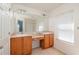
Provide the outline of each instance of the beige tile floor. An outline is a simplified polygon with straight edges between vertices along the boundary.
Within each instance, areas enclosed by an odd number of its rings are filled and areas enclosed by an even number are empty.
[[[33,49],[32,55],[63,55],[65,54],[60,51],[54,48],[40,49],[42,48],[37,48]]]

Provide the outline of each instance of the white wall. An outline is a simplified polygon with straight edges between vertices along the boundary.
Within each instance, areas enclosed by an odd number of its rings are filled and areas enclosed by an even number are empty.
[[[79,33],[79,29],[78,31],[77,27],[79,24],[79,4],[64,4],[62,5],[54,10],[54,11],[51,12],[49,19],[49,30],[54,32],[55,36],[55,43],[54,47],[58,49],[66,54],[79,54],[79,35],[78,37]],[[74,38],[75,42],[73,44],[65,41],[60,40],[56,37],[57,35],[57,28],[54,26],[56,26],[54,22],[59,20],[54,19],[57,17],[54,17],[63,13],[66,13],[72,10],[73,12],[73,17],[75,25],[74,26]]]
[[[12,29],[10,21],[12,21],[12,17],[10,16],[12,16],[10,12],[8,10],[10,6],[10,4],[0,4],[0,7],[2,7],[2,11],[0,8],[0,18],[1,24],[0,22],[1,27],[0,25],[1,32],[0,36],[1,35],[0,41],[0,45],[4,48],[0,49],[0,54],[5,54],[3,55],[10,54],[10,43],[9,36],[10,36],[9,32],[13,33],[12,32]]]

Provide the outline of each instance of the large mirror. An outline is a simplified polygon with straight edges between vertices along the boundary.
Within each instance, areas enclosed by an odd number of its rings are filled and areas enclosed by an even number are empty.
[[[11,10],[13,13],[13,22],[12,20],[13,24],[12,26],[14,26],[12,28],[13,32],[18,33],[30,33],[37,32],[48,31],[48,25],[47,14],[44,12],[34,9],[25,7],[21,5],[13,4],[12,6],[12,10]]]
[[[25,17],[16,17],[16,32],[19,33],[33,33],[37,32],[48,31],[48,26],[47,22],[46,17],[42,16],[33,17],[29,16],[31,17],[23,16]]]

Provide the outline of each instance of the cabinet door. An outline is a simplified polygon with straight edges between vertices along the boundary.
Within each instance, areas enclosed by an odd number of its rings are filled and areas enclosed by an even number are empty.
[[[10,44],[11,54],[14,55],[21,55],[22,53],[22,38],[18,37],[19,38],[13,38],[10,40]]]
[[[49,40],[50,44],[50,46],[51,48],[54,44],[54,35],[52,34],[50,34],[50,42]]]
[[[24,36],[23,43],[23,54],[27,55],[25,54],[31,54],[32,52],[32,37],[30,36],[26,36],[25,38]]]
[[[44,37],[44,48],[48,48],[49,46],[49,34],[45,34]]]

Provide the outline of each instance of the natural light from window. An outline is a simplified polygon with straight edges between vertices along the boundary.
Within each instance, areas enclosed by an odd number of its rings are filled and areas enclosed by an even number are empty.
[[[58,37],[61,41],[62,40],[69,42],[74,43],[74,24],[73,23],[71,24],[62,24],[58,25]]]
[[[43,30],[43,26],[41,24],[39,27],[39,32],[42,32]]]

